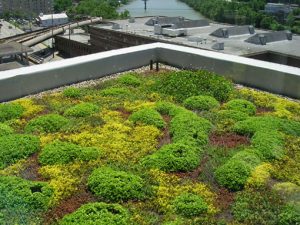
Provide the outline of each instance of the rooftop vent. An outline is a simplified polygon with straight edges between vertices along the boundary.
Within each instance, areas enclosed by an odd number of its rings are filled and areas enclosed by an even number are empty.
[[[129,18],[128,22],[131,23],[135,23],[135,19],[136,18],[132,17],[130,18]]]
[[[188,41],[193,42],[198,42],[196,43],[201,42],[202,44],[203,38],[195,36],[190,36],[189,38],[188,36]]]
[[[219,42],[215,43],[213,46],[212,44],[212,49],[217,50],[224,50],[224,42]]]
[[[287,40],[291,41],[292,39],[292,33],[289,31],[275,31],[277,32],[273,32],[257,34],[251,37],[244,41],[246,42],[259,45],[266,45],[267,43],[274,42],[282,41]]]
[[[254,28],[251,24],[250,26],[246,25],[247,26],[236,26],[232,27],[220,28],[211,33],[210,35],[213,36],[221,38],[228,38],[232,36],[251,34],[254,34],[255,32]]]
[[[117,29],[121,29],[121,25],[117,23],[115,23],[112,25],[112,29],[117,30]]]

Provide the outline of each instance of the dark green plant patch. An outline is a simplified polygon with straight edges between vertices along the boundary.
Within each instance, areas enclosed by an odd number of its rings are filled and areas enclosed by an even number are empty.
[[[68,119],[67,119],[64,117],[57,114],[47,114],[49,115],[45,115],[37,117],[29,121],[26,126],[25,129],[26,132],[40,132],[51,133],[59,131],[60,129],[68,123]]]
[[[197,142],[199,146],[204,145],[207,143],[207,135],[211,129],[212,128],[212,124],[207,120],[189,111],[185,111],[185,112],[178,113],[171,121],[170,126],[170,134],[171,132],[173,142],[176,142],[182,140],[188,140],[192,139],[196,142]]]
[[[97,105],[90,103],[80,103],[66,110],[64,114],[65,116],[80,117],[84,117],[89,116],[95,113],[99,110],[99,107]]]
[[[229,160],[228,162],[221,166],[216,170],[215,175],[217,181],[220,185],[225,187],[233,191],[241,190],[246,182],[251,172],[251,167],[243,161],[239,160]]]
[[[39,221],[39,213],[45,211],[49,206],[53,194],[53,190],[49,186],[47,183],[41,182],[35,182],[22,179],[18,177],[8,176],[0,176],[0,212],[3,217],[0,217],[0,222],[3,224],[32,224]]]
[[[72,143],[59,141],[55,141],[51,143],[46,145],[43,149],[39,156],[39,162],[43,165],[47,165],[66,164],[75,161],[75,160],[86,161],[94,160],[100,157],[101,153],[97,148],[91,147],[82,147]]]
[[[161,101],[156,103],[155,108],[157,111],[163,115],[175,116],[176,115],[181,112],[185,112],[186,111],[185,108],[176,105],[176,104],[169,102],[168,102]]]
[[[282,158],[284,155],[284,138],[282,134],[277,131],[257,131],[253,137],[252,136],[251,142],[253,146],[265,160],[269,160],[278,159]]]
[[[216,109],[220,106],[219,102],[213,97],[200,95],[201,96],[193,96],[186,99],[183,103],[186,108],[191,110],[195,110],[202,111]]]
[[[300,202],[296,202],[298,203],[291,203],[286,205],[283,209],[279,215],[279,223],[282,225],[295,225],[299,224],[300,220]]]
[[[14,131],[11,127],[5,124],[1,123],[0,124],[0,137],[3,136],[5,136],[13,133]]]
[[[194,194],[188,193],[184,193],[175,198],[175,200],[173,202],[173,206],[175,210],[176,213],[185,217],[189,217],[187,218],[193,217],[200,216],[208,211],[208,207],[205,201],[199,196]]]
[[[280,212],[282,211],[282,201],[279,196],[275,193],[267,189],[255,190],[250,189],[241,192],[236,196],[235,202],[232,209],[234,217],[237,221],[242,222],[248,224],[268,224],[272,225],[278,224]]]
[[[73,98],[77,98],[81,97],[82,93],[82,91],[78,88],[71,87],[69,88],[68,88],[63,91],[63,95],[66,97]]]
[[[140,123],[148,125],[152,125],[155,126],[160,129],[165,127],[165,123],[162,117],[157,111],[153,109],[145,108],[133,113],[133,114],[130,115],[129,120],[135,123],[136,124]]]
[[[296,136],[300,136],[300,122],[293,121],[291,120],[283,119],[271,116],[263,116],[259,117],[250,117],[250,118],[243,121],[241,121],[235,124],[234,128],[235,132],[240,133],[238,134],[253,135],[255,132],[260,131],[276,130],[287,134]]]
[[[223,105],[223,108],[227,110],[232,110],[242,112],[246,114],[252,116],[250,115],[255,115],[256,111],[256,106],[252,103],[246,100],[242,99],[233,99]]]
[[[157,168],[164,171],[171,172],[179,172],[190,171],[194,169],[199,165],[200,161],[200,157],[199,150],[193,145],[189,145],[183,142],[178,142],[163,146],[162,148],[153,154],[143,159],[142,164],[148,167],[153,168]]]
[[[206,95],[211,96],[222,102],[226,101],[233,92],[233,84],[228,80],[223,77],[207,71],[200,71],[196,72],[188,71],[178,71],[174,72],[167,73],[157,80],[154,88],[157,92],[165,94],[175,96],[176,100],[182,102],[189,97],[193,96],[202,95]]]
[[[70,214],[65,216],[59,223],[61,225],[83,225],[87,224],[92,225],[126,225],[130,223],[130,218],[128,210],[118,204],[109,204],[101,202],[91,203],[83,205],[79,209],[74,212]]]
[[[141,199],[144,195],[143,187],[144,186],[142,178],[136,175],[123,171],[118,171],[108,167],[100,167],[102,168],[95,169],[89,177],[88,180],[88,186],[93,193],[97,196],[102,198],[103,200],[111,202],[117,202],[131,200]]]
[[[39,150],[40,146],[40,142],[38,137],[31,135],[11,134],[13,135],[9,135],[1,137],[0,138],[0,169],[8,166],[14,163],[18,160],[26,158],[35,152]]]
[[[141,80],[136,76],[133,74],[126,74],[124,75],[119,78],[118,79],[119,83],[123,84],[123,85],[136,87],[140,85],[141,84]]]
[[[24,111],[24,109],[21,105],[13,103],[6,103],[4,104],[0,104],[0,122],[3,122],[12,119],[20,118]]]
[[[242,121],[248,119],[249,117],[246,113],[238,111],[232,110],[221,110],[217,112],[217,122],[225,121],[227,120],[231,120],[235,122]]]

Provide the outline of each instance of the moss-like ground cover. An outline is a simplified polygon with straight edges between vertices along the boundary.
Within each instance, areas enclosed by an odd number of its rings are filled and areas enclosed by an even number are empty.
[[[21,99],[0,105],[0,224],[131,224],[135,225],[178,224],[182,225],[201,224],[300,224],[300,103],[270,94],[246,88],[236,89],[233,83],[220,76],[204,71],[167,71],[151,74],[128,73],[116,79],[106,81],[92,87],[76,88],[68,88],[63,91],[44,95],[39,98]]]

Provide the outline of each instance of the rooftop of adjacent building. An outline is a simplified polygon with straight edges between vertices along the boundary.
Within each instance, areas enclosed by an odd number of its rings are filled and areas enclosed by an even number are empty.
[[[113,30],[119,32],[128,33],[154,38],[158,40],[166,40],[170,42],[203,49],[212,50],[212,45],[218,42],[224,42],[224,50],[219,51],[229,54],[238,55],[245,55],[262,52],[269,51],[300,57],[300,35],[293,35],[293,40],[286,40],[268,43],[265,45],[258,45],[250,43],[244,41],[253,35],[248,34],[242,35],[232,36],[228,38],[220,38],[209,35],[216,30],[222,28],[227,28],[232,27],[232,25],[220,24],[211,22],[209,26],[188,28],[188,35],[179,37],[170,37],[162,35],[154,35],[154,27],[146,25],[145,24],[149,19],[149,17],[145,17],[143,18],[135,18],[135,22],[131,23],[127,20],[116,20],[111,22],[120,24],[120,29],[113,29],[112,24],[104,24],[94,25],[93,27],[103,28],[104,29]],[[255,29],[255,33],[258,34],[269,32],[273,32],[259,29]],[[190,41],[191,37],[198,37],[202,39],[200,42]]]

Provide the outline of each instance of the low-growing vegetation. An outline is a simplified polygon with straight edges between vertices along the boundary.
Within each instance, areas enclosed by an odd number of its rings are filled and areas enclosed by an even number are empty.
[[[205,71],[164,71],[152,74],[146,73],[126,73],[117,78],[98,83],[90,87],[70,87],[60,91],[36,97],[20,99],[7,103],[0,104],[0,224],[120,224],[146,225],[169,224],[183,225],[200,224],[206,225],[217,224],[270,224],[295,225],[300,223],[300,101],[286,99],[272,94],[241,87],[237,89],[233,83],[221,76]]]

